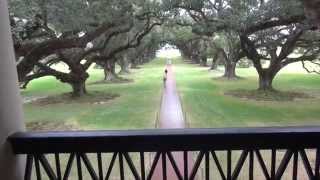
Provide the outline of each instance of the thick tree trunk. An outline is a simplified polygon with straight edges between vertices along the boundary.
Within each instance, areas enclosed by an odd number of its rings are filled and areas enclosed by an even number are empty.
[[[271,72],[267,71],[262,71],[264,72],[258,72],[259,76],[259,86],[258,90],[269,91],[270,91],[274,90],[272,84],[273,81],[276,73]]]
[[[236,63],[232,61],[230,62],[226,62],[225,65],[225,72],[223,77],[227,78],[228,79],[235,79],[237,78],[236,73],[236,69],[235,71],[236,67]]]
[[[105,76],[104,80],[107,81],[112,81],[116,79],[117,78],[116,74],[109,70],[106,70],[105,68]]]
[[[117,77],[116,73],[115,72],[115,62],[111,61],[108,61],[105,66],[104,69],[104,76],[105,74],[104,80],[107,81],[112,81],[116,79]]]
[[[85,81],[77,81],[79,82],[74,82],[70,83],[72,87],[73,90],[72,95],[74,97],[80,97],[86,94],[87,94],[86,88]]]
[[[200,62],[201,62],[199,57],[198,56],[195,56],[191,57],[191,59],[192,63],[196,64],[200,64]]]
[[[218,68],[217,61],[216,59],[213,59],[210,69],[210,70],[214,70]]]
[[[214,70],[218,68],[219,53],[217,53],[219,52],[215,53],[213,57],[212,62],[210,69],[210,70]]]
[[[131,60],[131,69],[138,69],[139,68],[138,65],[138,59],[134,58],[136,59]]]
[[[178,46],[177,46],[181,53],[181,55],[184,61],[191,61],[192,58],[190,57],[192,56],[190,51],[189,50],[189,49],[184,46],[180,46],[182,45]]]
[[[126,57],[121,59],[120,58],[119,64],[121,69],[119,73],[120,74],[129,74],[130,73],[129,68],[129,63]]]
[[[190,61],[192,59],[190,55],[184,51],[181,50],[181,55],[184,61]]]
[[[86,86],[86,80],[88,79],[89,75],[86,71],[82,66],[76,66],[72,67],[72,70],[69,75],[68,80],[65,81],[70,84],[72,88],[72,96],[75,97],[80,97],[86,94],[87,93]],[[62,80],[63,82],[63,79]]]
[[[201,66],[202,66],[206,67],[207,65],[207,58],[208,57],[205,56],[201,57],[200,67]]]
[[[126,66],[121,66],[120,65],[121,69],[119,73],[120,74],[130,74],[129,67],[130,66],[124,65]]]

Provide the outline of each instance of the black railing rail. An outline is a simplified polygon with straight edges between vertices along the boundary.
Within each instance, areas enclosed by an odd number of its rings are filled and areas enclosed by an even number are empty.
[[[29,132],[23,132],[17,133],[9,137],[9,141],[11,142],[13,149],[16,154],[40,153],[70,152],[131,152],[176,151],[211,150],[223,150],[262,149],[272,149],[270,148],[283,149],[289,148],[291,149],[314,148],[320,147],[320,127],[284,127],[286,128],[279,127],[275,128],[237,128],[215,129],[163,129],[141,130],[119,131],[90,131],[68,132],[39,132],[35,133]]]
[[[70,132],[19,132],[9,137],[8,139],[12,146],[14,153],[19,154],[28,154],[27,158],[26,179],[30,179],[34,160],[37,178],[41,177],[39,165],[41,165],[50,179],[67,179],[69,175],[73,160],[76,159],[79,179],[82,175],[81,162],[85,165],[92,179],[108,179],[117,156],[119,160],[120,179],[124,179],[125,175],[123,168],[123,161],[127,162],[130,169],[133,175],[134,179],[151,179],[157,162],[162,160],[162,166],[167,168],[167,163],[171,163],[177,178],[187,180],[195,178],[203,159],[204,163],[205,179],[209,179],[210,175],[210,161],[214,162],[215,166],[219,173],[214,175],[226,180],[237,179],[247,159],[248,159],[248,179],[254,179],[254,164],[260,164],[264,179],[281,179],[292,157],[293,159],[292,179],[297,179],[299,170],[298,165],[298,157],[300,157],[305,171],[309,179],[319,179],[320,156],[319,152],[320,142],[320,127],[265,127],[261,128],[236,128],[214,129],[163,129],[141,130],[119,131],[92,131]],[[107,174],[103,174],[102,163],[102,153],[112,153],[113,155],[108,168]],[[184,156],[184,168],[179,168],[171,152],[183,152]],[[195,157],[195,161],[192,165],[192,171],[188,172],[187,152],[194,151],[200,152]],[[60,165],[59,154],[64,153],[70,154],[66,169],[63,174]],[[144,152],[156,152],[150,168],[146,167],[144,157]],[[217,151],[227,151],[226,172],[223,167],[217,156]],[[97,157],[98,167],[97,172],[93,167],[86,153],[96,153]],[[139,170],[128,154],[137,151],[140,155]],[[271,163],[265,163],[265,159],[261,150],[270,150],[271,154]],[[53,169],[46,157],[49,153],[55,155],[55,164],[56,170]],[[231,153],[236,150],[241,152],[239,158],[236,162],[233,161]],[[280,148],[284,155],[281,159],[278,166],[276,166],[277,152]],[[316,152],[311,159],[307,154],[310,149]],[[254,163],[255,158],[258,163]]]

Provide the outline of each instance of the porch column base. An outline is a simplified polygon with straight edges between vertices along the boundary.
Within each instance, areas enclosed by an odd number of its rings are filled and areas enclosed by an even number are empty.
[[[7,1],[5,0],[0,0],[0,69],[0,175],[1,179],[10,180],[23,180],[24,170],[24,158],[21,156],[17,156],[12,153],[10,146],[7,141],[7,137],[13,133],[20,131],[24,131],[23,113],[22,112],[21,98],[19,94],[18,84],[18,80],[16,70],[15,59],[9,20]]]

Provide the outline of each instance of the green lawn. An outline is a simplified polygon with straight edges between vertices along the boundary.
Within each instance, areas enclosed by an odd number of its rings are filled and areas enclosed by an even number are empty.
[[[280,74],[275,81],[274,86],[277,90],[288,91],[297,91],[306,92],[316,98],[313,99],[302,99],[291,102],[259,101],[243,99],[224,95],[225,91],[237,89],[257,89],[257,76],[254,69],[238,69],[237,73],[243,79],[235,81],[227,81],[216,78],[222,75],[222,70],[210,72],[206,68],[184,63],[180,60],[174,60],[178,89],[183,103],[183,108],[187,115],[187,120],[191,128],[270,126],[309,125],[319,124],[320,110],[320,76],[307,74],[299,72],[294,73],[288,68]],[[24,104],[26,122],[54,122],[65,125],[71,124],[82,129],[137,129],[154,128],[156,116],[159,109],[161,95],[164,60],[156,60],[148,64],[144,65],[142,69],[135,70],[125,78],[134,79],[134,83],[120,84],[101,84],[92,85],[91,83],[103,79],[103,71],[93,69],[89,71],[91,75],[87,87],[90,93],[95,91],[116,94],[121,96],[105,103],[98,105],[87,103],[72,102],[63,104],[54,104],[41,106],[34,104]],[[61,83],[52,78],[43,78],[32,83],[28,89],[22,92],[23,97],[48,96],[53,96],[65,93],[71,90],[69,86]],[[226,167],[226,154],[222,152],[217,152],[223,167]],[[238,179],[248,179],[248,170],[243,170]],[[77,172],[75,166],[71,172],[71,179],[77,179]],[[118,179],[118,163],[111,176]],[[233,161],[239,158],[240,152],[233,152]],[[95,155],[89,155],[90,160],[96,165],[96,159]],[[277,157],[279,162],[284,152],[279,151]],[[67,156],[62,156],[63,167],[65,167]],[[266,159],[270,159],[270,153],[262,152]],[[104,160],[109,162],[111,156],[104,156]],[[90,178],[88,173],[84,173],[84,179]],[[145,162],[149,162],[151,156],[147,155]],[[292,174],[289,169],[285,174],[289,174],[288,177]],[[203,164],[199,171],[204,172]],[[137,162],[135,153],[132,158]],[[49,162],[53,162],[53,158],[49,158]],[[219,173],[215,170],[214,174]]]
[[[274,101],[260,101],[250,100],[224,95],[225,91],[239,89],[257,89],[257,76],[254,69],[237,69],[237,74],[244,78],[236,81],[227,81],[216,78],[222,75],[223,70],[209,72],[207,68],[200,67],[196,65],[187,64],[183,63],[179,60],[175,60],[175,69],[178,88],[181,95],[184,110],[187,115],[187,120],[191,127],[199,128],[210,127],[236,127],[259,126],[276,126],[309,125],[320,124],[320,113],[319,109],[320,105],[320,76],[302,73],[294,67],[285,70],[275,79],[274,86],[277,90],[288,91],[306,92],[315,98],[310,99],[301,99],[293,101],[282,102]],[[103,79],[103,74],[102,70],[91,69],[87,88],[91,93],[96,91],[114,94],[119,94],[120,96],[103,104],[81,103],[73,102],[47,105],[25,104],[24,106],[26,121],[28,123],[32,122],[53,123],[53,126],[60,124],[86,130],[95,129],[136,129],[153,128],[159,107],[161,94],[161,78],[165,61],[163,60],[157,60],[145,65],[140,69],[131,71],[133,72],[124,78],[134,79],[134,83],[116,84],[92,84],[90,83]],[[27,90],[21,92],[24,97],[47,96],[52,96],[65,93],[71,90],[69,86],[58,81],[52,78],[42,78],[31,83]],[[296,73],[292,73],[293,68]]]
[[[320,124],[320,76],[302,73],[293,73],[290,68],[283,71],[276,79],[274,83],[274,88],[278,90],[287,91],[306,92],[315,98],[309,99],[301,99],[293,101],[282,102],[268,101],[260,101],[250,100],[224,95],[225,91],[237,89],[257,89],[257,76],[254,69],[238,69],[236,73],[244,79],[233,81],[227,81],[216,78],[221,76],[222,70],[218,71],[208,72],[208,68],[199,67],[198,65],[185,64],[176,59],[175,64],[176,77],[179,91],[182,98],[184,108],[190,127],[196,128],[221,127],[236,127],[259,126],[282,126],[309,125]]]
[[[98,84],[94,85],[89,83],[104,79],[102,70],[91,69],[87,87],[89,93],[95,91],[110,93],[117,94],[121,96],[102,104],[96,105],[92,103],[81,103],[73,102],[61,104],[52,104],[43,106],[32,104],[24,104],[25,118],[27,123],[36,122],[47,123],[62,124],[71,125],[72,128],[76,127],[87,130],[96,129],[136,129],[153,128],[159,107],[161,94],[162,81],[161,80],[165,60],[156,60],[148,64],[144,65],[141,69],[133,70],[131,74],[123,77],[133,79],[134,83],[116,84]],[[21,94],[25,97],[51,96],[70,92],[71,88],[66,84],[61,83],[53,78],[42,78],[31,83],[27,90],[22,91]]]

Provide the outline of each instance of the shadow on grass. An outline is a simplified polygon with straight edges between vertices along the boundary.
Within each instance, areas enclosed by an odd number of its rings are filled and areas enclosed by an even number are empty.
[[[112,80],[105,80],[97,81],[89,84],[87,85],[92,85],[107,84],[123,84],[128,83],[132,83],[135,81],[132,79],[120,78],[116,78]]]
[[[41,106],[53,104],[62,104],[81,103],[100,104],[105,104],[106,102],[116,98],[120,96],[119,94],[114,94],[96,91],[91,91],[86,94],[80,97],[73,97],[71,93],[67,93],[59,95],[45,97],[32,102],[31,103],[32,105],[36,105]]]
[[[302,92],[282,91],[274,90],[270,91],[256,90],[250,90],[238,89],[236,90],[231,90],[224,93],[226,95],[232,96],[235,97],[242,98],[259,101],[293,101],[299,99],[303,99],[314,98],[310,95]]]
[[[30,122],[26,123],[26,129],[29,131],[68,131],[83,130],[77,122],[56,122],[42,121],[39,121],[35,122]]]
[[[235,81],[246,80],[246,78],[238,76],[237,76],[233,78],[229,78],[224,76],[221,76],[212,78],[213,80],[220,81]]]

